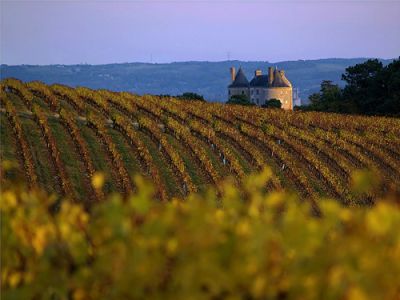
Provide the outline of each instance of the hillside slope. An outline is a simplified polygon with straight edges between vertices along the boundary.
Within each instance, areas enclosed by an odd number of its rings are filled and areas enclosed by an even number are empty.
[[[128,91],[139,94],[164,94],[175,95],[191,91],[203,95],[207,100],[223,102],[227,100],[227,86],[230,80],[229,69],[232,66],[243,68],[249,80],[253,77],[254,71],[261,68],[265,73],[269,66],[275,66],[286,71],[286,75],[296,88],[300,88],[300,95],[303,101],[307,101],[309,94],[319,91],[322,80],[331,80],[335,83],[341,84],[341,76],[347,67],[364,62],[366,58],[354,58],[352,59],[329,59],[309,60],[287,61],[272,63],[264,61],[233,61],[211,62],[194,62],[158,63],[153,64],[147,63],[130,63],[99,65],[51,65],[45,66],[25,65],[15,66],[1,65],[0,70],[1,78],[13,77],[25,81],[40,80],[48,84],[60,83],[72,86],[83,86],[95,89],[101,88],[116,91]],[[382,60],[385,65],[392,60]]]
[[[333,197],[343,203],[370,202],[390,189],[399,189],[400,171],[400,119],[346,116],[322,113],[305,113],[186,101],[112,92],[104,90],[97,91],[86,88],[73,89],[62,85],[45,85],[39,82],[24,83],[8,79],[1,82],[1,160],[13,161],[20,166],[19,171],[7,176],[18,176],[25,179],[31,186],[41,186],[50,192],[89,204],[103,197],[102,192],[94,190],[90,182],[94,173],[100,171],[106,174],[105,192],[118,191],[125,195],[135,190],[136,184],[131,175],[141,173],[156,184],[158,198],[164,200],[174,196],[181,197],[195,191],[205,191],[210,184],[218,188],[221,180],[229,176],[239,182],[245,174],[261,169],[266,165],[272,169],[274,175],[272,182],[265,187],[270,190],[284,189],[296,192],[305,198]],[[371,193],[360,197],[351,193],[349,188],[351,175],[354,170],[367,168],[382,178],[382,183]]]

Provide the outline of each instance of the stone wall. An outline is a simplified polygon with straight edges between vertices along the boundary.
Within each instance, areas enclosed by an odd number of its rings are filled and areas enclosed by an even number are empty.
[[[234,88],[228,88],[228,99],[234,95],[242,95],[242,94],[246,95],[251,102],[259,106],[265,104],[267,100],[272,99],[276,99],[280,100],[282,104],[282,108],[286,110],[293,110],[293,93],[291,87],[273,87],[269,88],[255,87],[249,89],[244,87],[240,88],[240,87]]]
[[[273,88],[268,88],[266,91],[266,98],[267,100],[272,99],[276,99],[280,100],[282,104],[282,108],[286,110],[293,110],[293,95],[292,88],[290,87],[271,87]]]
[[[229,88],[228,91],[228,99],[232,98],[231,97],[231,96],[238,95],[246,95],[250,100],[249,89],[245,87],[235,87],[233,88]]]
[[[253,87],[251,88],[250,89],[250,101],[255,104],[260,106],[265,104],[267,95],[267,88],[259,87]],[[257,93],[258,91],[258,95]]]

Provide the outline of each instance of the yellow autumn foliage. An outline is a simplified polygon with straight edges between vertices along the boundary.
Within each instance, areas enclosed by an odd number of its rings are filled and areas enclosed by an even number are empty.
[[[187,199],[173,199],[167,203],[154,200],[154,189],[141,178],[136,177],[137,192],[127,198],[114,194],[94,205],[87,211],[83,206],[66,200],[54,206],[54,198],[39,190],[28,190],[21,185],[13,183],[3,184],[1,192],[1,280],[2,299],[400,299],[400,208],[397,196],[381,200],[371,207],[345,207],[334,200],[318,199],[321,215],[316,216],[309,202],[284,193],[267,192],[265,187],[272,173],[267,169],[257,175],[251,175],[240,187],[229,181],[221,185],[219,197],[213,190],[200,194],[189,195]],[[100,189],[104,178],[97,174],[93,179],[93,186]]]

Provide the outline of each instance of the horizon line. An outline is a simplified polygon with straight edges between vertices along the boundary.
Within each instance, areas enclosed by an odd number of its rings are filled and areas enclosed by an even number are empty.
[[[340,60],[363,59],[393,60],[398,58],[395,57],[391,58],[375,57],[328,57],[324,58],[300,59],[283,60],[271,62],[267,60],[243,60],[239,59],[221,60],[184,60],[180,61],[160,62],[137,61],[127,62],[128,61],[122,62],[98,63],[85,63],[87,62],[65,64],[61,63],[39,64],[24,63],[18,64],[13,64],[1,63],[0,67],[5,66],[9,67],[20,66],[100,66],[109,65],[132,64],[138,64],[159,65],[163,65],[185,63],[218,63],[239,62],[243,62],[247,63],[258,62],[273,64],[288,62],[308,61],[325,60]]]

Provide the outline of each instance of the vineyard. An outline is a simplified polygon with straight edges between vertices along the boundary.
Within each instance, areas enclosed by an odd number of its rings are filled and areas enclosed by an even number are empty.
[[[371,203],[378,197],[399,188],[400,172],[400,120],[392,118],[348,116],[311,112],[303,113],[191,101],[136,95],[124,92],[119,93],[102,90],[96,91],[81,87],[75,89],[61,85],[46,85],[40,82],[23,83],[14,79],[6,79],[1,82],[1,160],[13,161],[20,166],[13,176],[24,178],[30,187],[38,186],[52,193],[86,205],[104,198],[103,191],[94,191],[90,183],[93,173],[100,171],[106,175],[105,193],[116,192],[127,195],[135,191],[136,187],[132,178],[133,174],[139,173],[153,181],[157,189],[157,198],[163,201],[174,197],[183,198],[192,192],[206,191],[209,186],[215,186],[219,190],[221,180],[231,176],[237,184],[247,174],[261,169],[266,165],[272,169],[273,177],[265,189],[293,191],[317,205],[314,199],[323,198],[334,198],[345,204]],[[367,168],[382,180],[367,195],[357,196],[349,190],[352,171]]]
[[[1,82],[1,172],[0,217],[1,227],[1,291],[4,299],[360,299],[400,299],[400,237],[398,230],[400,223],[400,120],[392,118],[350,116],[310,112],[294,112],[163,98],[55,85],[6,79]]]

